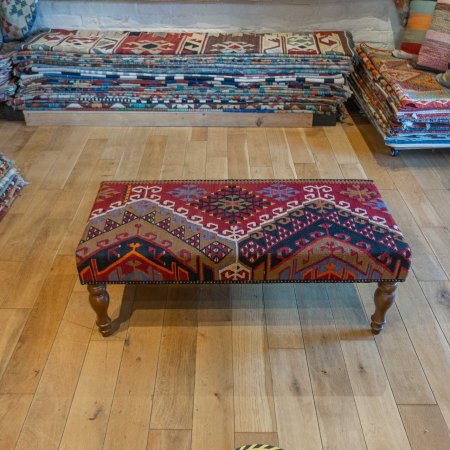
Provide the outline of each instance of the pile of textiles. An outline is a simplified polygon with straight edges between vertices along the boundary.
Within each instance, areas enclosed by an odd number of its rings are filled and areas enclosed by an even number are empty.
[[[9,43],[4,45],[0,52],[0,102],[4,102],[8,100],[12,97],[16,90],[17,86],[12,76],[12,61],[11,59],[13,51],[17,45],[16,43]]]
[[[313,32],[257,34],[245,33],[224,34],[202,33],[167,33],[71,30],[51,30],[38,33],[27,40],[13,58],[21,84],[13,104],[21,110],[119,110],[176,112],[288,112],[311,111],[320,115],[336,116],[345,100],[351,95],[346,78],[353,69],[354,50],[351,34],[346,32]]]
[[[390,51],[378,50],[363,44],[356,49],[360,59],[355,71],[350,77],[350,84],[360,107],[364,110],[371,121],[384,136],[386,144],[395,148],[413,148],[450,147],[450,91],[437,82],[435,74],[413,68],[408,61],[395,58]]]
[[[22,177],[20,175],[14,163],[5,158],[4,155],[0,154],[0,220],[4,217],[21,190],[26,184]]]

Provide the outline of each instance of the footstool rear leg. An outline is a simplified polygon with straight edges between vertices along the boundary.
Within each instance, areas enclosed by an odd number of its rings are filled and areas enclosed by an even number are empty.
[[[97,285],[88,285],[89,296],[89,300],[90,304],[96,313],[97,315],[97,319],[96,323],[101,334],[105,337],[111,335],[111,320],[109,316],[107,311],[109,304],[109,295],[107,292],[105,284],[99,284]]]
[[[397,282],[379,282],[374,296],[374,300],[376,308],[375,312],[371,318],[371,328],[373,334],[377,335],[381,332],[383,328],[386,323],[386,314],[388,310],[392,305],[395,301],[395,295],[397,287]]]

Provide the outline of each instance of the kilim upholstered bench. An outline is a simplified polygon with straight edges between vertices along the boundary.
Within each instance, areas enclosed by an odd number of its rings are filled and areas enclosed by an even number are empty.
[[[82,238],[76,251],[77,265],[81,282],[88,285],[90,302],[97,315],[97,325],[104,337],[111,333],[111,322],[107,312],[109,298],[105,286],[110,283],[244,283],[269,282],[378,282],[378,288],[375,293],[375,312],[372,317],[371,327],[374,334],[379,334],[385,323],[386,312],[394,301],[397,282],[406,280],[411,261],[411,251],[373,182],[365,180],[228,180],[224,181],[164,181],[106,182],[102,183]]]

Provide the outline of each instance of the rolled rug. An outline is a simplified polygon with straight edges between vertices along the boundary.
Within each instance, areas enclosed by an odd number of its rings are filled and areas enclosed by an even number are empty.
[[[412,0],[410,7],[410,11],[406,29],[404,33],[400,49],[407,53],[416,55],[419,54],[422,44],[425,38],[426,33],[431,25],[434,11],[436,4],[436,0]]]
[[[435,9],[431,26],[427,32],[423,44],[419,53],[418,61],[418,65],[425,68],[439,72],[445,72],[447,68],[447,64],[450,57],[450,0],[438,0]]]

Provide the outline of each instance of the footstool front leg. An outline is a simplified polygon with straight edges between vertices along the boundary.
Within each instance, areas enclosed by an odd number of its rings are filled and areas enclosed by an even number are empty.
[[[109,304],[109,295],[107,292],[105,284],[100,284],[96,285],[88,285],[89,296],[89,300],[90,304],[96,313],[97,315],[97,319],[96,323],[101,334],[105,337],[111,335],[111,320],[107,312]]]
[[[374,300],[376,308],[375,313],[371,317],[371,328],[373,334],[377,335],[381,332],[384,327],[386,323],[386,314],[388,310],[392,305],[395,301],[395,297],[397,286],[397,282],[379,282],[374,296]]]

